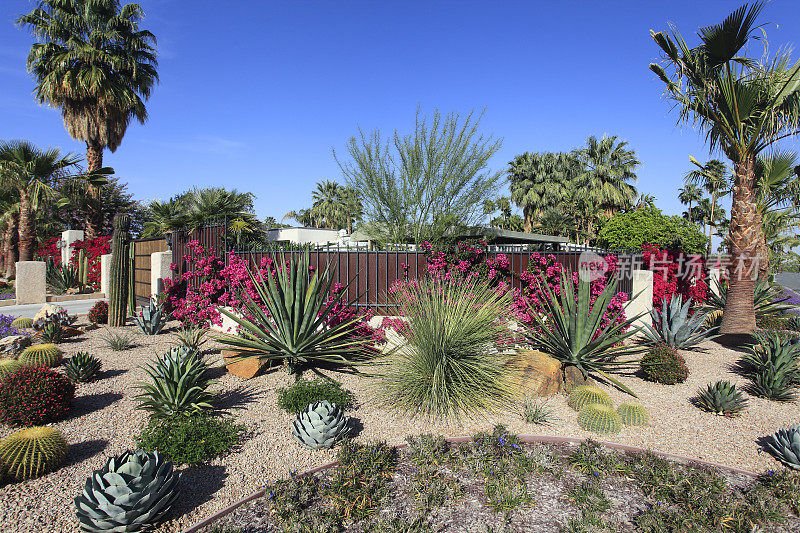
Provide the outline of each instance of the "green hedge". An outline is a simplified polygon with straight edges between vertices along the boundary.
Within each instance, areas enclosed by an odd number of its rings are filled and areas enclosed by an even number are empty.
[[[650,208],[614,215],[602,228],[599,233],[599,245],[612,248],[627,249],[639,249],[644,245],[651,244],[663,249],[678,249],[687,253],[704,253],[707,249],[707,239],[698,226],[677,215],[673,216],[664,215],[658,208]]]

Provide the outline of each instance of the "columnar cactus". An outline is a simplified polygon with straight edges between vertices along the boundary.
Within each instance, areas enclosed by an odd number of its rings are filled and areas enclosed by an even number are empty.
[[[39,426],[21,430],[0,441],[0,463],[9,476],[15,479],[20,480],[35,478],[54,470],[60,466],[66,456],[68,445],[62,434],[56,429],[45,426]]]
[[[88,260],[83,249],[80,249],[78,253],[77,265],[78,269],[78,276],[80,285],[84,287],[88,285]]]
[[[129,285],[128,290],[128,313],[134,317],[136,313],[136,303],[135,280],[134,270],[135,268],[135,247],[133,243],[128,243],[127,247],[129,259],[129,272],[128,281]]]
[[[640,404],[633,402],[619,404],[617,411],[625,425],[634,426],[645,426],[649,425],[649,415],[645,408]]]
[[[581,428],[587,431],[598,433],[617,433],[621,430],[622,422],[620,415],[611,407],[607,405],[595,404],[589,404],[582,408],[578,417],[578,422]]]
[[[126,214],[118,213],[114,218],[114,228],[112,236],[112,256],[109,304],[109,315],[108,322],[110,326],[119,327],[125,325],[127,314],[130,270],[130,262],[126,247],[130,222],[130,217]]]
[[[598,404],[611,406],[612,402],[610,396],[603,390],[593,386],[584,385],[573,389],[568,398],[568,405],[578,412],[586,405],[591,404]]]

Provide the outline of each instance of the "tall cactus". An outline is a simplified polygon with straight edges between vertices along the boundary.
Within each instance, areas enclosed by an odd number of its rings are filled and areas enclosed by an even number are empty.
[[[129,258],[129,273],[128,280],[129,284],[128,293],[128,311],[131,316],[136,316],[136,303],[135,280],[135,247],[134,243],[128,243],[127,247]]]
[[[79,282],[82,288],[88,286],[88,260],[83,249],[80,249],[78,253],[78,257],[77,261],[78,265],[78,270]]]
[[[109,291],[110,293],[109,301],[108,322],[110,326],[119,327],[125,325],[127,314],[130,270],[130,263],[126,245],[130,223],[130,215],[119,213],[114,216],[114,227],[112,237],[112,259]]]

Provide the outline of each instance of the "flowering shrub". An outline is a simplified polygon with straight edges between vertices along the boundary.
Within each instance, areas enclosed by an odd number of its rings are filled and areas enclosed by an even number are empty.
[[[562,263],[556,262],[556,257],[552,254],[544,255],[536,253],[530,255],[528,269],[519,275],[523,284],[522,289],[515,289],[512,305],[512,314],[523,323],[530,326],[535,323],[531,313],[542,315],[546,313],[543,303],[548,294],[540,284],[543,276],[547,286],[553,294],[560,295],[562,274],[567,274],[567,279],[571,281],[577,290],[580,280],[578,272],[569,273]],[[590,303],[593,304],[616,274],[619,268],[617,256],[608,254],[602,262],[590,262],[583,264],[581,268],[587,268],[594,273],[590,277]],[[608,308],[604,313],[601,326],[604,330],[616,316],[616,323],[624,322],[626,318],[622,311],[624,303],[629,299],[626,293],[618,292],[611,300]]]
[[[494,257],[488,256],[486,249],[487,243],[483,241],[471,242],[463,241],[458,243],[453,252],[447,252],[439,249],[435,249],[431,243],[425,242],[419,247],[426,252],[426,271],[428,275],[438,279],[450,280],[454,275],[468,279],[485,279],[493,286],[498,287],[502,290],[507,288],[507,281],[510,275],[510,260],[506,254],[499,254]],[[403,266],[407,271],[407,266]]]
[[[661,249],[651,245],[645,245],[642,249],[642,263],[644,268],[653,271],[653,304],[655,308],[660,308],[663,301],[669,301],[674,294],[679,294],[685,302],[690,298],[696,303],[704,302],[707,297],[708,285],[706,281],[706,266],[702,256],[685,254]]]
[[[15,317],[8,315],[0,315],[0,338],[4,338],[10,336],[19,335],[23,333],[16,328],[11,326],[11,323],[14,321]]]
[[[225,291],[226,282],[221,273],[225,266],[223,261],[215,254],[213,249],[206,250],[197,240],[193,240],[188,243],[189,253],[183,257],[189,266],[186,272],[177,279],[170,278],[165,280],[165,290],[167,294],[167,311],[171,313],[172,317],[184,323],[206,327],[211,323],[221,325],[221,317],[216,307]],[[177,266],[173,265],[173,271]]]
[[[88,259],[88,274],[87,274],[89,285],[92,290],[98,290],[100,286],[101,266],[101,256],[110,253],[110,242],[111,236],[101,236],[93,239],[77,241],[71,244],[72,252],[70,258],[70,264],[77,266],[79,251],[83,250],[85,255]]]
[[[54,237],[38,243],[35,253],[37,257],[43,260],[52,259],[55,265],[60,265],[61,261],[61,253],[57,247],[57,243],[60,239],[60,237]]]
[[[38,367],[25,367],[13,373],[0,383],[0,422],[12,425],[32,426],[57,420],[69,411],[76,387],[63,375],[43,365]]]
[[[88,313],[88,318],[90,322],[97,324],[108,324],[108,303],[102,300],[95,303]]]

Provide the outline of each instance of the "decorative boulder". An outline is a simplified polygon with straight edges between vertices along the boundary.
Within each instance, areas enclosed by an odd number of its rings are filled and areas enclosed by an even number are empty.
[[[39,329],[43,325],[46,320],[48,316],[61,313],[66,313],[65,309],[61,306],[53,303],[45,303],[42,307],[33,318],[33,322],[34,328]]]
[[[590,377],[584,377],[583,373],[578,368],[573,365],[569,365],[564,368],[563,376],[564,374],[564,392],[569,393],[575,388],[581,386],[596,386],[597,383]]]
[[[7,356],[15,357],[21,353],[26,348],[32,344],[31,338],[26,335],[13,335],[0,339],[0,353]]]
[[[531,351],[523,351],[513,358],[512,364],[519,373],[519,396],[524,397],[551,396],[558,393],[563,388],[563,381],[560,362],[543,352],[533,350]]]

